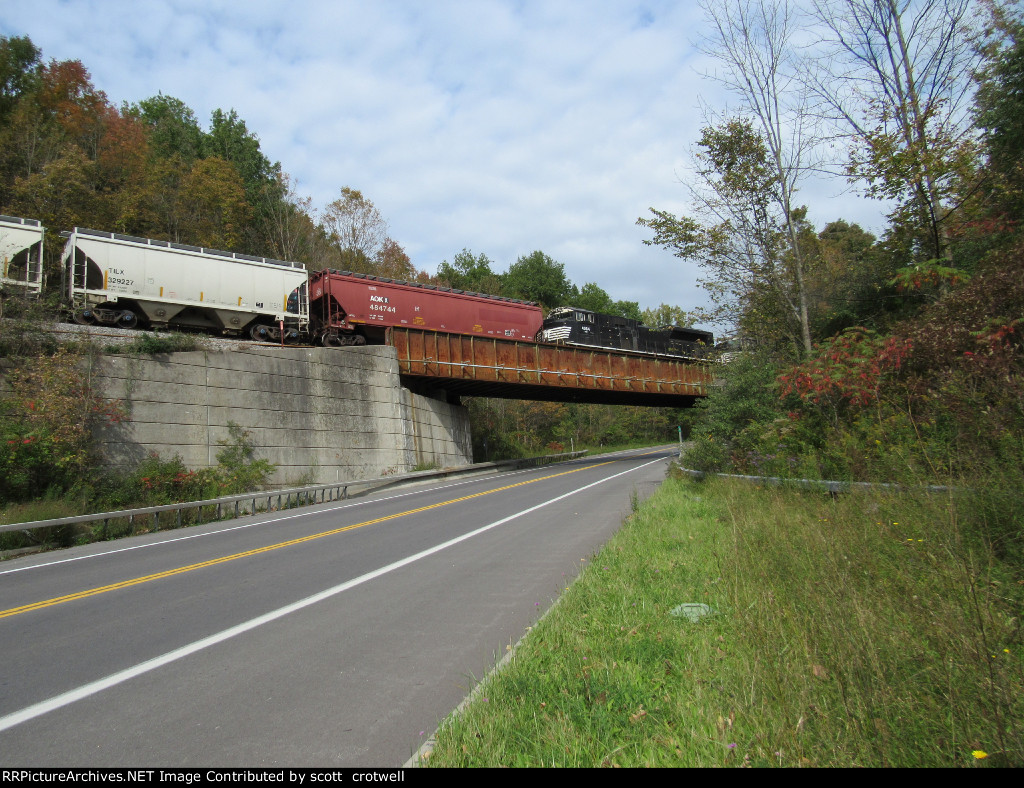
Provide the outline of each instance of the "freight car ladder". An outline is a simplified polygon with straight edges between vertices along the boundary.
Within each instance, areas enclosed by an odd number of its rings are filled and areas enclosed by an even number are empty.
[[[72,246],[65,249],[63,264],[69,275],[66,294],[72,306],[72,310],[76,314],[88,307],[87,290],[102,290],[102,277],[98,267],[93,261],[91,282],[89,276],[91,259],[79,248]],[[61,236],[68,236],[66,232]]]

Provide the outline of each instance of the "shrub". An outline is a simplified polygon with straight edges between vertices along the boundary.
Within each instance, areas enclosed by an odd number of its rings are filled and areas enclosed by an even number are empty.
[[[218,444],[224,447],[217,455],[216,480],[220,487],[220,495],[228,495],[254,490],[264,485],[277,467],[265,459],[257,458],[251,432],[232,422],[228,422],[229,438],[219,440]]]
[[[760,441],[753,436],[763,429],[763,425],[783,416],[775,382],[778,367],[764,352],[750,351],[739,354],[733,361],[716,369],[716,384],[708,397],[695,407],[699,415],[691,434],[693,446],[684,453],[683,463],[688,467],[711,472],[734,470],[745,470],[744,455],[758,448]]]
[[[51,355],[38,358],[7,374],[9,390],[0,403],[0,497],[17,501],[39,496],[49,489],[67,490],[79,480],[92,458],[93,446],[91,436],[92,428],[99,422],[114,423],[125,418],[120,404],[104,400],[95,395],[81,369],[82,355],[64,348]]]

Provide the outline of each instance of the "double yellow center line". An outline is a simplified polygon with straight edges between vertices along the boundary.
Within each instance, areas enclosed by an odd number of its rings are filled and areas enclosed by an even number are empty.
[[[73,601],[166,578],[291,546],[297,545],[333,535],[435,509],[546,480],[563,476],[609,464],[614,461],[607,461],[533,479],[433,504],[290,540],[164,571],[22,606],[0,611],[0,619]]]

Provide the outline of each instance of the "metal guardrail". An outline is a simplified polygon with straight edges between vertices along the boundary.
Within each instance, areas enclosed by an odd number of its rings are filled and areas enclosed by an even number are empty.
[[[506,467],[520,468],[573,459],[585,455],[586,450],[533,458],[477,464],[446,469],[414,472],[397,476],[389,476],[288,489],[254,492],[206,500],[163,505],[118,511],[1,525],[0,532],[25,531],[104,521],[101,539],[105,538],[110,522],[128,520],[129,527],[133,527],[138,519],[149,517],[152,531],[160,530],[160,514],[174,511],[174,529],[183,525],[182,512],[197,509],[197,524],[202,523],[204,508],[211,511],[209,521],[225,519],[225,506],[232,518],[254,514],[260,511],[269,512],[346,499],[350,487],[363,486],[374,488],[387,487],[398,483],[462,475]]]
[[[684,468],[680,466],[679,471],[694,478],[702,479],[707,476],[711,476],[773,486],[789,486],[804,489],[823,489],[831,493],[841,492],[853,489],[867,490],[878,489],[897,491],[908,489],[906,486],[890,483],[853,482],[847,481],[801,479],[781,477],[768,477],[708,472]],[[929,485],[913,489],[923,489],[929,492],[949,492],[959,488],[937,485]]]

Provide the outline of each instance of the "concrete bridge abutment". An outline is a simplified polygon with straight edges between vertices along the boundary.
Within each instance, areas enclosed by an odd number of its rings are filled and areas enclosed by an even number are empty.
[[[273,483],[282,485],[295,482],[330,483],[341,480],[374,478],[407,472],[417,466],[455,467],[473,462],[468,412],[461,406],[416,394],[401,386],[395,349],[383,345],[334,349],[248,346],[241,350],[185,352],[153,356],[113,355],[93,358],[88,372],[94,392],[102,398],[124,402],[127,420],[99,428],[96,434],[102,457],[112,470],[130,471],[151,452],[168,459],[177,454],[190,469],[214,466],[233,423],[248,431],[259,456],[276,465]]]

